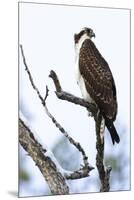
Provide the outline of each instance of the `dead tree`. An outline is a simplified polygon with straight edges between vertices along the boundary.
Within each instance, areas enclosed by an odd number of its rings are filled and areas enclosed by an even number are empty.
[[[48,149],[44,149],[40,143],[35,138],[34,134],[24,122],[22,119],[19,119],[19,141],[22,146],[28,153],[38,167],[49,186],[50,190],[52,194],[69,194],[69,188],[67,184],[66,180],[71,179],[78,179],[88,177],[91,170],[95,168],[88,163],[88,158],[85,152],[80,143],[75,141],[67,132],[63,127],[50,112],[46,104],[46,100],[49,95],[49,91],[46,85],[46,92],[45,97],[42,97],[38,89],[35,84],[30,71],[26,62],[25,56],[24,54],[22,45],[20,45],[21,52],[25,69],[27,73],[32,87],[36,92],[47,115],[59,130],[67,139],[70,143],[76,147],[83,157],[83,164],[81,168],[73,172],[67,171],[61,167],[56,159],[53,155]],[[88,102],[81,98],[75,96],[62,90],[61,84],[57,75],[54,71],[51,71],[49,77],[51,77],[54,83],[56,90],[55,92],[58,98],[78,105],[88,109],[92,114],[95,120],[96,124],[96,147],[97,151],[96,160],[96,165],[98,170],[101,186],[99,191],[109,191],[110,187],[109,182],[111,167],[105,168],[104,165],[104,141],[102,142],[100,138],[99,130],[100,126],[100,121],[97,117],[97,110],[96,106]]]

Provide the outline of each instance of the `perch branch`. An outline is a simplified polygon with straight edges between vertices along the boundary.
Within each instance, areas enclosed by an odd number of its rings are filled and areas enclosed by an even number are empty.
[[[96,164],[98,171],[101,184],[101,188],[100,191],[109,191],[110,187],[109,181],[110,177],[110,173],[112,169],[110,166],[105,169],[103,162],[104,158],[104,139],[102,143],[102,140],[100,136],[100,131],[101,115],[97,116],[98,112],[98,110],[96,106],[95,105],[88,102],[81,98],[79,98],[73,95],[62,90],[61,87],[59,79],[56,73],[52,70],[51,69],[49,77],[52,78],[53,81],[56,89],[56,94],[59,99],[68,101],[72,103],[77,104],[86,108],[91,112],[95,120],[96,128],[96,147],[97,151],[96,160]]]
[[[96,118],[96,114],[98,110],[96,106],[94,104],[90,103],[83,99],[79,97],[77,97],[71,94],[66,92],[61,89],[62,88],[58,77],[56,73],[52,70],[51,69],[49,77],[52,78],[53,81],[56,89],[56,92],[55,92],[58,98],[62,100],[65,100],[72,103],[82,106],[88,109],[92,113],[95,118]]]
[[[100,191],[103,192],[108,192],[110,189],[109,178],[110,180],[110,173],[112,169],[111,167],[108,167],[105,169],[103,161],[104,161],[104,138],[102,139],[100,135],[100,128],[102,117],[100,113],[96,122],[96,139],[97,137],[96,144],[97,153],[96,156],[96,164],[98,171],[101,184],[101,188]]]
[[[104,157],[104,140],[103,143],[100,137],[100,126],[101,118],[98,118],[97,113],[98,113],[98,109],[95,105],[88,102],[81,98],[79,98],[73,95],[62,90],[57,74],[53,71],[51,71],[49,77],[51,77],[53,80],[56,90],[56,94],[59,99],[65,100],[78,105],[82,106],[86,108],[91,112],[94,117],[96,125],[96,139],[97,137],[96,144],[97,153],[96,158],[96,164],[98,171],[101,184],[101,188],[100,191],[109,191],[110,187],[109,182],[110,177],[111,167],[107,167],[106,170],[103,163]],[[70,179],[75,179],[88,176],[89,172],[89,171],[93,169],[93,167],[90,167],[87,160],[87,157],[83,149],[80,145],[80,144],[74,141],[68,134],[65,130],[56,120],[51,114],[48,110],[48,109],[45,102],[47,98],[48,94],[48,87],[47,89],[45,98],[43,99],[34,83],[31,75],[26,63],[25,58],[23,52],[22,46],[21,46],[23,61],[25,66],[28,73],[31,84],[36,91],[45,109],[47,114],[51,119],[55,125],[68,139],[82,154],[83,156],[84,165],[81,169],[76,171],[71,174],[66,174],[65,178]]]
[[[66,174],[66,179],[77,179],[89,176],[89,172],[94,169],[93,167],[89,165],[88,161],[88,157],[86,155],[84,150],[81,146],[80,143],[76,142],[72,137],[70,137],[66,130],[58,123],[56,119],[49,111],[46,104],[46,100],[48,96],[48,92],[49,92],[47,85],[46,88],[46,93],[45,98],[42,97],[37,87],[36,87],[31,74],[27,64],[26,61],[24,54],[22,45],[20,45],[21,51],[22,56],[24,65],[25,65],[25,69],[28,74],[30,82],[33,88],[36,92],[46,112],[46,113],[48,116],[59,130],[60,130],[60,132],[64,134],[64,136],[68,139],[70,143],[74,145],[81,153],[83,157],[84,166],[82,167],[78,170],[69,174]],[[55,81],[57,91],[62,91],[59,80],[55,77],[54,83]],[[55,75],[54,73],[53,76]]]
[[[29,156],[33,159],[35,163],[38,167],[48,184],[52,194],[68,194],[69,192],[69,188],[66,183],[64,176],[58,171],[56,166],[54,162],[52,161],[50,157],[45,155],[45,154],[47,151],[47,150],[42,148],[41,144],[35,139],[34,135],[31,131],[20,118],[19,123],[19,141],[23,148],[27,151]]]

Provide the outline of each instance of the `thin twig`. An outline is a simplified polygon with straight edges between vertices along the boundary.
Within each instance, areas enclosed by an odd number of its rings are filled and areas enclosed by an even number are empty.
[[[33,79],[27,65],[26,60],[24,54],[22,45],[20,45],[21,52],[23,60],[24,66],[25,66],[25,70],[27,71],[29,78],[31,84],[33,88],[36,92],[38,96],[41,101],[41,102],[45,102],[44,101],[38,89],[35,85],[33,81]]]
[[[49,90],[47,85],[46,88],[46,92],[44,100],[44,105],[49,94]]]

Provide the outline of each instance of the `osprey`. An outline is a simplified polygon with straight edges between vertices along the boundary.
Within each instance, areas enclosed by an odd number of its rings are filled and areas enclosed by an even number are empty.
[[[88,28],[83,28],[79,33],[74,35],[75,45],[76,60],[75,61],[76,74],[77,82],[80,88],[83,98],[90,103],[94,103],[98,107],[99,111],[103,117],[102,117],[103,131],[104,133],[104,131],[105,124],[110,133],[113,144],[116,143],[114,142],[119,143],[120,139],[113,123],[115,121],[117,113],[117,106],[116,89],[114,80],[110,69],[108,64],[102,56],[91,39],[96,36],[95,35],[92,29]],[[100,127],[100,132],[101,130],[101,125]]]

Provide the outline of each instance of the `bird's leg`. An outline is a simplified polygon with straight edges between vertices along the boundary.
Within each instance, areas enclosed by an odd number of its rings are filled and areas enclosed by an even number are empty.
[[[105,120],[103,116],[95,103],[92,104],[95,105],[97,109],[97,112],[93,113],[87,108],[88,112],[88,116],[93,117],[94,117],[95,120],[98,125],[99,129],[100,138],[102,145],[104,141],[104,136],[105,124]]]
[[[102,115],[99,109],[98,110],[98,111],[96,115],[96,121],[99,125],[100,129],[99,127],[100,131],[99,130],[101,142],[103,145],[104,140],[104,136],[105,124],[105,120]]]
[[[91,110],[87,108],[89,118],[90,117],[94,117],[96,120],[96,116],[98,119],[98,117],[99,112],[98,114],[99,110],[98,109],[97,113],[93,113],[90,111]],[[95,103],[91,103],[96,107],[97,109],[97,105]]]
[[[102,144],[104,140],[104,136],[105,126],[105,120],[102,115],[102,118],[100,126],[100,134],[101,142]]]

